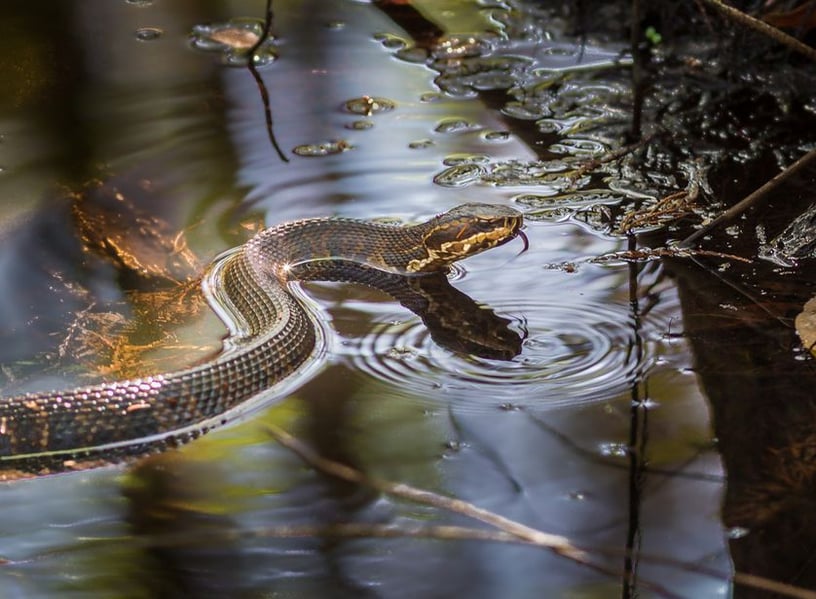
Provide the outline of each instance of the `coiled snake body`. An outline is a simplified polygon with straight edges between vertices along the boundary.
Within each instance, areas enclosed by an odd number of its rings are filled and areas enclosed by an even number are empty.
[[[368,268],[408,275],[442,271],[452,262],[509,241],[519,233],[523,216],[509,207],[467,203],[419,225],[401,227],[341,218],[310,219],[284,224],[264,231],[221,260],[215,262],[203,280],[210,302],[231,330],[222,353],[211,361],[172,373],[57,392],[34,393],[0,400],[0,467],[15,467],[17,463],[47,459],[49,464],[92,453],[136,455],[189,440],[225,420],[228,411],[286,379],[309,361],[315,350],[319,334],[309,312],[286,285],[293,280],[344,280],[348,268]]]

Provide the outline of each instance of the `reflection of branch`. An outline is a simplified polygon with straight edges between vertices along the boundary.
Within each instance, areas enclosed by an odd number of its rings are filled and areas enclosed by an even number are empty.
[[[350,482],[367,486],[380,492],[473,518],[496,527],[500,531],[488,531],[456,526],[427,526],[410,528],[365,524],[343,524],[317,528],[307,527],[275,527],[249,532],[250,536],[291,537],[328,535],[350,537],[372,537],[391,538],[404,537],[452,540],[475,540],[527,544],[549,549],[559,555],[608,575],[617,573],[589,561],[589,552],[612,557],[627,553],[618,549],[582,548],[573,544],[565,537],[542,532],[466,502],[407,485],[370,477],[344,464],[321,457],[311,448],[278,427],[266,425],[265,429],[270,436],[318,471]],[[692,564],[660,556],[640,554],[639,561],[668,566],[714,580],[725,581],[751,588],[765,590],[796,599],[816,599],[816,592],[759,576],[737,572],[730,576],[699,564]],[[639,585],[665,597],[678,596],[658,585],[641,581]]]
[[[272,115],[270,105],[270,100],[267,88],[255,65],[255,54],[261,45],[266,42],[270,34],[273,20],[272,0],[267,0],[264,27],[262,34],[247,54],[248,60],[247,67],[255,80],[260,92],[263,103],[267,130],[270,141],[281,160],[288,163],[289,160],[279,146],[274,133]]]
[[[635,370],[631,383],[630,433],[628,447],[629,466],[628,473],[628,511],[623,580],[622,597],[626,599],[637,595],[638,571],[642,543],[641,520],[642,493],[645,482],[644,468],[646,460],[645,456],[648,437],[648,411],[645,407],[640,393],[641,385],[646,385],[648,380],[640,365]],[[628,264],[629,280],[629,302],[632,319],[632,333],[634,338],[635,364],[641,365],[643,357],[643,338],[641,332],[641,316],[639,306],[639,298],[638,265],[633,262]],[[637,251],[637,241],[635,236],[629,235],[629,251]]]
[[[583,447],[563,433],[528,411],[527,416],[532,422],[565,446],[569,450],[579,457],[597,465],[615,469],[628,469],[627,465],[601,457],[595,452]],[[686,472],[681,470],[698,458],[700,454],[696,454],[676,469],[668,469],[644,465],[644,472],[667,477],[682,478],[720,484],[724,483],[725,479],[722,475],[714,475],[702,472]]]

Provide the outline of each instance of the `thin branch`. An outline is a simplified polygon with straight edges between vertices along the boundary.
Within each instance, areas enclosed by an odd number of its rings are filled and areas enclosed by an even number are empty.
[[[546,533],[509,519],[465,501],[452,498],[429,491],[413,487],[403,483],[395,483],[367,476],[359,471],[344,464],[323,458],[311,448],[280,428],[268,424],[265,429],[276,441],[297,455],[308,464],[321,471],[346,481],[365,485],[384,493],[412,501],[461,514],[495,527],[522,540],[546,547],[563,556],[583,564],[587,562],[587,555],[572,545],[566,537]]]
[[[323,458],[312,449],[285,431],[272,425],[266,425],[265,430],[279,443],[294,453],[310,466],[324,473],[353,483],[365,485],[380,492],[470,517],[498,528],[500,533],[492,533],[454,526],[432,527],[428,530],[381,527],[370,529],[377,536],[388,537],[409,536],[436,538],[433,533],[434,529],[443,534],[445,539],[481,540],[535,545],[552,550],[559,555],[600,572],[613,575],[617,573],[589,561],[588,556],[592,552],[598,555],[615,556],[626,554],[625,550],[595,547],[583,548],[574,545],[565,537],[542,532],[473,505],[468,502],[458,500],[400,483],[395,483],[367,476],[361,472],[344,464]],[[721,581],[728,581],[751,588],[766,590],[797,599],[816,599],[816,592],[759,576],[737,572],[731,575],[697,564],[692,564],[666,557],[644,554],[639,554],[640,561],[666,565],[704,577]],[[359,525],[335,525],[336,534],[347,536],[365,536]],[[673,598],[675,594],[654,584],[641,580],[641,586],[649,585],[654,591]],[[296,536],[297,528],[290,528],[288,536]],[[274,536],[276,529],[267,529],[268,536]]]
[[[559,555],[607,576],[618,576],[618,571],[590,561],[586,552],[576,547],[565,537],[543,532],[479,507],[471,503],[407,485],[370,477],[347,465],[321,457],[314,450],[283,430],[273,425],[266,425],[265,429],[276,441],[294,453],[309,465],[319,471],[346,481],[367,486],[379,492],[469,517],[495,527],[502,532],[493,536],[471,529],[459,529],[455,527],[441,527],[445,539],[482,540],[528,544],[548,549]],[[641,581],[642,586],[662,596],[672,599],[680,596],[654,583]],[[394,536],[427,536],[417,529],[408,529],[408,533],[404,535],[394,532]],[[398,531],[403,529],[379,529],[376,535],[381,536],[391,535],[390,530]],[[361,530],[339,528],[335,530],[346,532],[360,532]],[[463,531],[467,531],[460,537],[455,536]]]
[[[686,248],[691,247],[696,241],[716,228],[731,221],[751,207],[765,199],[767,195],[773,191],[788,179],[806,167],[816,162],[816,148],[803,156],[790,166],[775,176],[742,200],[727,210],[708,224],[687,237],[679,243],[677,247]]]
[[[249,51],[247,55],[248,59],[247,67],[255,80],[261,95],[264,111],[267,131],[270,141],[281,160],[285,162],[289,161],[288,157],[284,154],[278,143],[274,133],[272,113],[270,106],[270,100],[267,88],[255,65],[255,55],[260,46],[267,41],[271,33],[273,19],[272,0],[267,0],[263,33]]]
[[[641,0],[632,0],[631,7],[630,49],[633,59],[631,74],[633,98],[632,122],[630,132],[632,140],[641,137],[643,105],[645,90],[645,81],[644,55],[640,48],[642,38],[641,25]]]
[[[764,35],[772,39],[794,51],[803,55],[812,61],[816,62],[816,50],[793,37],[774,27],[763,21],[749,15],[733,7],[726,4],[720,0],[699,0],[718,11],[726,17],[740,24]]]

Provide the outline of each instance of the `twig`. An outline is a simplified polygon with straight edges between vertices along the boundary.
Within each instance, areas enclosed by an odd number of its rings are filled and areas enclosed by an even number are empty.
[[[677,247],[686,248],[691,247],[697,240],[723,224],[731,221],[749,208],[763,200],[766,196],[789,178],[816,161],[816,148],[800,158],[793,164],[775,176],[742,200],[727,210],[708,224],[687,237],[679,243]]]
[[[733,576],[733,581],[737,584],[757,589],[760,589],[786,596],[798,599],[816,599],[816,592],[800,587],[762,577],[744,573],[736,572]]]
[[[248,52],[248,69],[255,80],[261,95],[264,110],[267,132],[270,140],[280,159],[285,162],[290,161],[281,149],[274,134],[273,121],[270,105],[270,100],[267,88],[255,65],[255,54],[260,47],[269,38],[273,21],[272,0],[267,0],[263,33]]]
[[[631,212],[625,215],[618,227],[618,233],[629,234],[635,227],[652,226],[658,225],[662,221],[676,220],[685,215],[691,213],[696,202],[696,194],[692,195],[686,190],[682,190],[663,197],[651,208],[644,210]]]
[[[790,49],[803,55],[812,61],[816,62],[816,50],[795,38],[772,26],[767,23],[726,4],[720,0],[699,0],[712,7],[728,18],[744,26],[752,29],[786,46]]]
[[[640,0],[632,0],[631,7],[630,49],[633,59],[631,74],[633,93],[633,99],[632,122],[630,132],[631,140],[641,137],[642,116],[645,87],[644,82],[644,55],[640,48],[641,42],[641,5]]]
[[[297,455],[308,464],[326,473],[350,482],[363,484],[381,492],[419,503],[455,512],[488,524],[517,538],[552,550],[558,554],[583,564],[588,564],[586,554],[572,545],[566,537],[546,533],[509,519],[465,501],[449,497],[401,483],[395,483],[367,476],[361,472],[344,464],[323,458],[313,450],[285,431],[268,424],[265,429],[276,441]]]
[[[598,571],[608,574],[617,573],[589,561],[589,553],[610,556],[626,554],[626,550],[597,547],[582,548],[573,544],[565,537],[542,532],[465,502],[400,483],[395,483],[367,476],[361,472],[344,464],[321,457],[312,449],[285,431],[272,425],[266,425],[265,430],[279,443],[294,453],[310,466],[326,474],[357,484],[363,484],[381,492],[467,516],[496,527],[500,531],[487,531],[455,526],[434,526],[410,528],[360,524],[342,524],[316,529],[293,527],[276,527],[255,531],[256,535],[285,537],[327,535],[355,537],[373,536],[386,538],[399,537],[438,538],[450,540],[476,540],[535,545],[552,550],[557,554]],[[639,553],[640,561],[666,565],[707,578],[723,581],[729,580],[738,585],[770,591],[796,599],[816,599],[816,592],[759,576],[737,572],[731,575],[697,564],[691,564],[671,558]],[[657,593],[669,597],[677,595],[655,584],[640,580],[641,586],[648,586]]]
[[[452,498],[402,483],[396,483],[367,476],[361,472],[344,464],[324,458],[290,434],[272,424],[264,426],[269,435],[312,467],[324,473],[352,483],[365,485],[382,493],[463,515],[493,526],[500,530],[499,534],[483,533],[474,529],[451,527],[440,527],[446,539],[481,540],[527,544],[548,549],[561,556],[605,575],[617,576],[619,572],[590,561],[586,551],[575,546],[565,537],[543,532],[461,500]],[[641,586],[646,587],[657,594],[672,599],[681,597],[658,584],[641,580]],[[409,529],[406,535],[380,529],[377,536],[433,536],[429,531],[426,535],[420,530]],[[339,528],[335,530],[346,532],[363,533],[359,530]],[[392,529],[397,532],[403,529]]]

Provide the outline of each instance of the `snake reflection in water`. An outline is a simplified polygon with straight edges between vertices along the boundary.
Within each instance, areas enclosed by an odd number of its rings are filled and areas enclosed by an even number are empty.
[[[456,350],[508,359],[520,352],[521,339],[506,326],[510,322],[486,310],[448,285],[444,274],[451,263],[522,236],[523,215],[510,207],[484,204],[464,204],[416,226],[395,226],[342,218],[306,219],[269,228],[214,262],[204,277],[203,287],[210,304],[231,331],[220,354],[214,360],[180,371],[133,380],[100,384],[66,391],[33,393],[0,400],[0,470],[45,473],[76,467],[76,460],[95,456],[104,463],[181,444],[228,420],[227,412],[286,380],[314,360],[320,339],[319,328],[305,305],[289,290],[289,282],[310,280],[353,281],[380,288],[420,315],[437,341]]]

